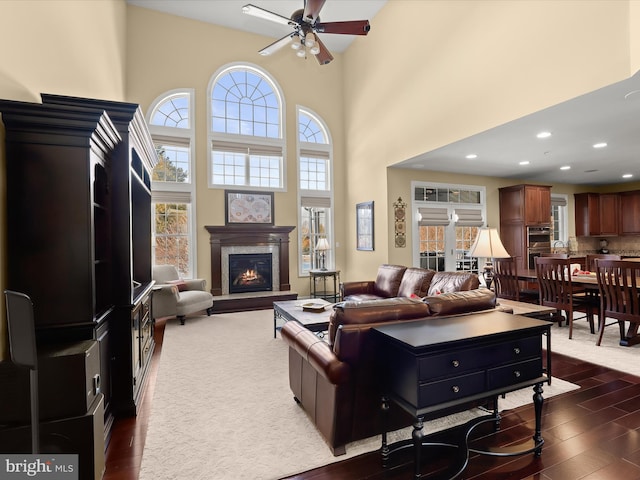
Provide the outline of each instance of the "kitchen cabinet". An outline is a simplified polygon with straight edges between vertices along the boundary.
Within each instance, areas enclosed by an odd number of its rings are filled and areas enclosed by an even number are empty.
[[[621,213],[620,218],[620,235],[636,235],[640,234],[640,190],[636,191],[624,192],[620,193],[620,209]]]
[[[527,226],[538,225],[550,225],[551,209],[551,200],[550,187],[546,186],[528,185],[524,185],[524,192],[525,199],[524,204],[524,209],[525,223]]]
[[[583,193],[579,194],[574,194],[575,204],[575,222],[576,236],[615,236],[619,234],[620,216],[620,195],[616,193],[603,194],[593,193]]]
[[[527,236],[527,227],[549,227],[551,223],[551,186],[521,184],[500,188],[499,192],[500,226],[500,235],[504,246],[511,256],[516,257],[518,271],[528,269]]]

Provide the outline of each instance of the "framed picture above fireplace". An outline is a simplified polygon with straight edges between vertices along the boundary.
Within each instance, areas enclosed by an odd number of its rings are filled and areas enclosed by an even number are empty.
[[[273,192],[259,192],[241,191],[225,190],[225,225],[242,224],[253,224],[274,225],[274,197]]]

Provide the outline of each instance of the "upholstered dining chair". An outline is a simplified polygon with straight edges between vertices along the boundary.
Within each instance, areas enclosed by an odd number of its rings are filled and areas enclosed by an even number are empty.
[[[578,293],[583,293],[583,289],[574,287],[572,283],[570,269],[570,260],[552,257],[536,257],[535,265],[539,291],[539,305],[554,307],[558,310],[556,317],[560,327],[562,323],[561,311],[565,312],[567,322],[569,326],[569,338],[572,339],[574,315],[574,311],[584,311],[586,319],[589,323],[591,333],[595,333],[594,322],[594,307],[582,298],[574,296]]]
[[[152,303],[152,318],[175,316],[179,319],[181,324],[185,324],[186,315],[204,311],[209,315],[213,312],[213,295],[205,290],[206,284],[205,279],[181,279],[176,268],[172,265],[160,265],[153,267],[152,278],[157,283],[154,287]]]
[[[598,259],[595,263],[600,295],[599,330],[596,344],[598,347],[601,343],[605,327],[617,323],[619,327],[621,342],[625,341],[625,321],[630,322],[629,330],[632,335],[636,333],[640,324],[640,291],[638,283],[640,282],[640,263],[636,261],[614,260]],[[606,323],[607,318],[613,318],[616,322]]]
[[[537,292],[530,292],[522,290],[520,284],[518,277],[516,257],[509,257],[507,258],[495,258],[493,262],[494,271],[493,284],[495,293],[497,298],[502,298],[517,301],[531,301],[538,298]]]

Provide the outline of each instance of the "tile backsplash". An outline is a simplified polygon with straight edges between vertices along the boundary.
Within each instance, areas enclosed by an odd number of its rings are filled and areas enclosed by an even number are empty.
[[[608,248],[610,253],[625,256],[636,256],[640,257],[640,237],[630,236],[622,236],[618,237],[604,237],[608,242]],[[584,254],[597,253],[600,248],[600,237],[578,237],[575,242],[571,239],[570,244],[575,245],[576,251],[569,252],[574,255],[580,255]]]

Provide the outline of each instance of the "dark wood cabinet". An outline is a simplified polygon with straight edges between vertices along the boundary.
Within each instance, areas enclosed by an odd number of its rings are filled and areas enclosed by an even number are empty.
[[[620,218],[620,234],[625,235],[640,235],[640,191],[629,191],[620,194],[620,209],[621,213]]]
[[[151,170],[156,161],[155,150],[139,107],[134,104],[48,95],[42,95],[43,104],[0,100],[0,110],[6,133],[7,233],[7,288],[27,293],[33,299],[38,347],[72,341],[97,340],[99,346],[101,386],[104,397],[105,436],[112,422],[114,414],[131,414],[145,375],[133,374],[132,343],[141,339],[132,329],[132,312],[142,304],[149,308],[151,286]],[[153,336],[144,346],[152,352]]]
[[[112,259],[111,279],[114,286],[113,295],[115,306],[111,322],[111,331],[118,341],[111,341],[112,365],[112,408],[114,415],[135,416],[154,344],[152,336],[145,346],[149,351],[148,355],[140,356],[140,338],[139,313],[150,309],[152,281],[151,272],[151,172],[158,158],[142,113],[138,104],[43,94],[43,103],[50,105],[56,105],[82,110],[105,111],[121,138],[111,155],[112,163],[110,188],[112,197],[111,206],[114,213],[111,220],[112,239],[110,248]]]
[[[595,193],[583,193],[581,194],[574,194],[575,220],[575,225],[576,237],[584,236],[597,235],[600,230],[599,221],[600,217],[599,206],[599,195]]]
[[[550,225],[551,221],[551,200],[550,187],[546,186],[530,185],[524,185],[524,207],[525,223],[527,226]]]
[[[551,186],[520,184],[499,189],[500,229],[500,237],[506,249],[512,256],[516,257],[518,270],[528,269],[527,238],[527,227],[551,226]]]
[[[576,236],[615,236],[619,234],[620,226],[620,195],[616,193],[609,194],[587,193],[582,193],[578,194],[574,194],[575,212],[575,222]]]

